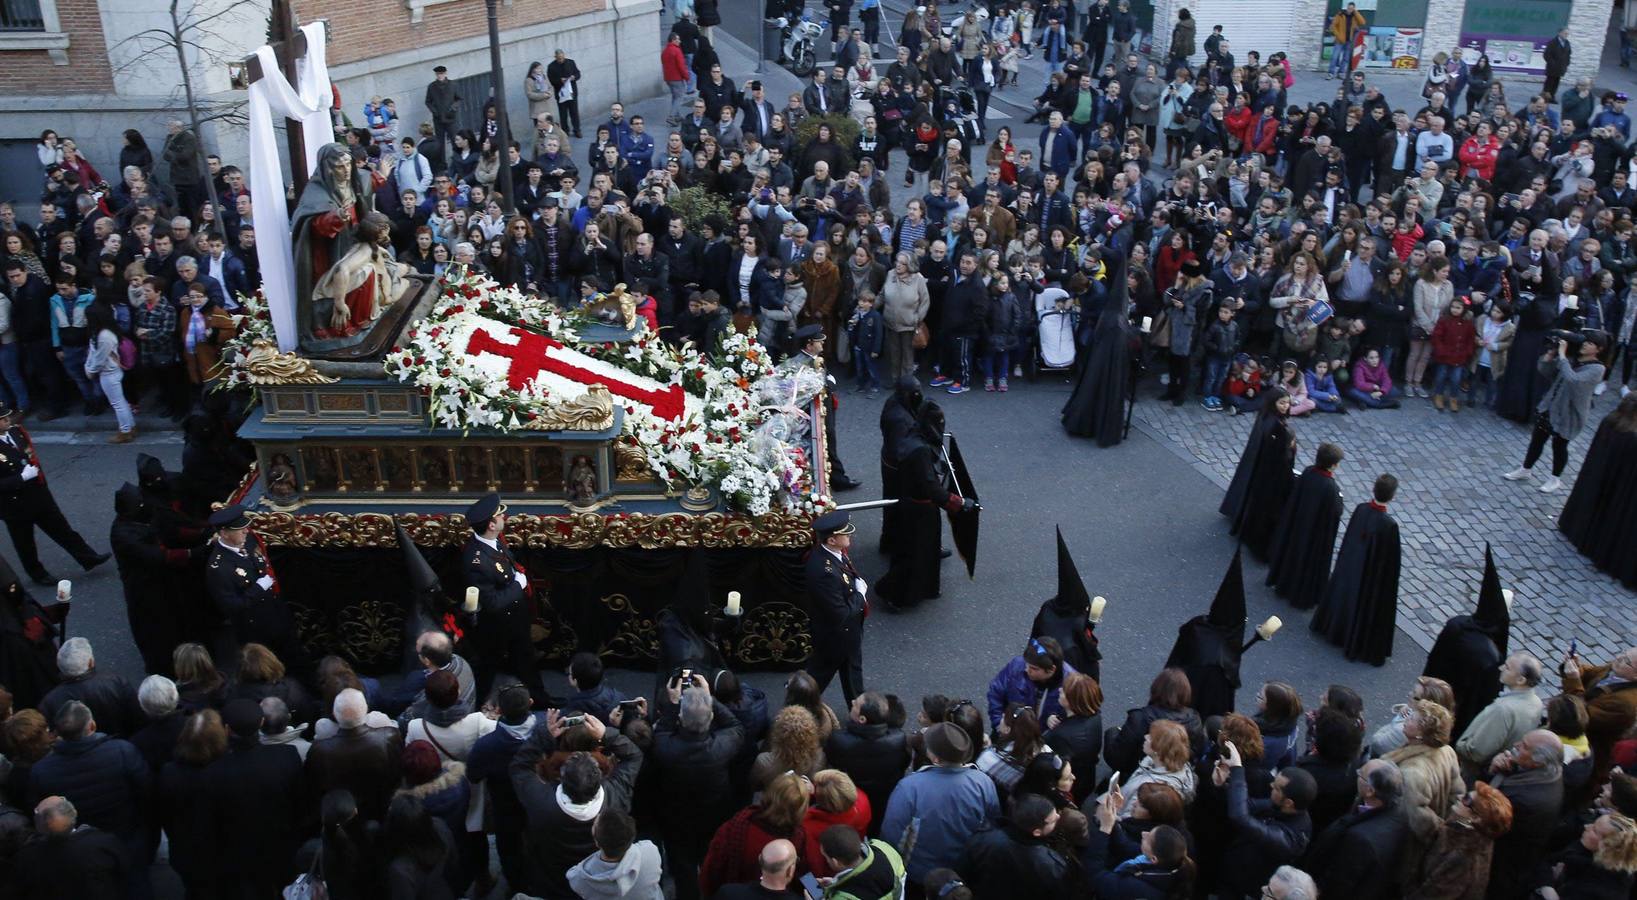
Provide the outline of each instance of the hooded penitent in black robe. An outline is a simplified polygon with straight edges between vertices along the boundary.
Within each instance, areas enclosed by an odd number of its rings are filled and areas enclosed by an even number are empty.
[[[184,571],[172,571],[168,576],[169,606],[178,620],[181,640],[209,644],[211,637],[221,625],[221,618],[205,588],[205,547],[210,531],[199,510],[193,507],[188,486],[181,473],[169,473],[161,461],[147,454],[137,456],[138,488],[148,521],[157,532],[158,542],[168,550],[201,548],[196,552],[191,552]],[[170,670],[170,650],[166,650],[164,666],[148,671],[166,675]],[[229,495],[224,493],[214,499],[223,500]]]
[[[1428,656],[1422,674],[1450,683],[1456,702],[1453,736],[1462,734],[1471,722],[1499,693],[1498,669],[1508,654],[1510,617],[1490,548],[1486,542],[1485,568],[1476,611],[1471,615],[1456,615],[1447,621]]]
[[[1558,520],[1559,527],[1572,544],[1599,568],[1621,581],[1629,588],[1637,589],[1637,431],[1626,430],[1616,424],[1623,416],[1618,408],[1601,422],[1589,448],[1573,489]]]
[[[1241,550],[1237,548],[1208,613],[1195,617],[1182,625],[1165,667],[1181,668],[1187,675],[1192,688],[1193,708],[1202,719],[1234,712],[1236,691],[1240,684],[1240,659],[1245,644],[1244,629],[1247,618],[1242,572]]]
[[[1298,609],[1311,609],[1320,601],[1326,587],[1343,509],[1341,491],[1330,471],[1310,465],[1298,479],[1275,529],[1269,548],[1269,569],[1265,582]]]
[[[12,693],[12,708],[19,710],[37,707],[40,701],[58,682],[59,675],[55,660],[58,644],[58,636],[52,616],[42,608],[21,583],[7,559],[0,555],[0,683]]]
[[[1100,680],[1100,654],[1093,624],[1089,620],[1090,599],[1066,545],[1059,526],[1057,530],[1058,586],[1056,595],[1042,604],[1033,622],[1030,638],[1049,636],[1056,640],[1063,651],[1065,661],[1075,670]]]
[[[440,580],[402,525],[395,524],[396,536],[403,558],[411,592],[404,622],[404,664],[408,672],[418,665],[416,645],[420,635],[432,630],[445,630],[444,615],[453,611]],[[455,615],[454,623],[463,635],[474,626],[476,617],[463,612]],[[451,643],[460,639],[454,634],[450,634]]]
[[[115,494],[115,519],[110,530],[110,543],[122,584],[129,626],[147,673],[172,676],[172,654],[176,647],[187,640],[186,631],[190,611],[185,604],[198,579],[192,572],[204,555],[203,543],[190,547],[170,547],[164,544],[160,528],[153,521],[153,514],[139,487],[126,483]]]
[[[1495,409],[1500,416],[1520,422],[1531,422],[1536,414],[1536,408],[1544,393],[1546,382],[1535,363],[1547,350],[1547,334],[1556,320],[1558,312],[1558,297],[1555,292],[1541,295],[1532,302],[1519,302],[1517,306],[1518,315],[1514,341],[1508,359],[1517,361],[1516,365],[1508,365],[1499,382]]]
[[[1128,321],[1127,261],[1123,255],[1115,256],[1108,278],[1113,291],[1096,323],[1096,331],[1084,365],[1080,369],[1076,386],[1061,414],[1065,430],[1074,435],[1094,438],[1099,446],[1106,447],[1120,443],[1124,436],[1125,409],[1131,382],[1131,343],[1132,329]]]
[[[688,550],[684,573],[673,602],[656,616],[656,626],[658,645],[655,696],[664,698],[666,685],[676,668],[687,666],[705,674],[727,667],[719,642],[723,631],[732,625],[711,600],[709,568],[701,550]]]
[[[1401,557],[1398,525],[1385,508],[1370,501],[1355,507],[1324,596],[1310,626],[1332,643],[1343,648],[1348,659],[1382,665],[1391,654],[1394,636]]]
[[[916,429],[904,439],[897,454],[900,495],[898,529],[892,547],[889,570],[875,587],[889,609],[903,609],[941,595],[940,551],[943,511],[961,504],[949,490],[950,476],[941,454],[945,417],[936,402],[926,401],[920,410]]]
[[[905,438],[915,429],[916,418],[923,401],[920,383],[911,374],[900,377],[895,385],[893,396],[884,403],[880,418],[882,441],[880,460],[881,481],[884,500],[899,498],[898,467],[895,454]],[[899,504],[892,504],[882,508],[883,517],[878,549],[883,554],[889,553],[892,540],[899,526]]]
[[[1286,417],[1277,412],[1276,401],[1285,395],[1280,388],[1274,387],[1266,391],[1261,409],[1219,511],[1230,519],[1230,534],[1236,534],[1258,559],[1266,559],[1269,542],[1294,484],[1295,436]]]

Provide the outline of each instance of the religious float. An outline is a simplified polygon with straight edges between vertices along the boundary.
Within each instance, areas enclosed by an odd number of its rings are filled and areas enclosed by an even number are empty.
[[[821,372],[792,361],[777,365],[753,337],[731,330],[711,352],[653,334],[637,311],[640,298],[620,286],[573,310],[456,265],[436,280],[413,274],[386,250],[389,221],[372,207],[376,180],[342,144],[316,142],[324,130],[313,127],[329,93],[322,69],[323,29],[304,27],[297,92],[282,80],[270,48],[262,48],[251,93],[252,118],[283,112],[308,139],[307,172],[292,214],[276,203],[256,206],[263,275],[263,290],[243,301],[220,387],[252,399],[238,436],[254,445],[256,462],[230,501],[245,503],[312,654],[339,653],[367,672],[399,666],[406,636],[431,621],[459,637],[464,579],[457,553],[470,534],[462,513],[476,498],[496,490],[508,506],[507,538],[533,586],[535,644],[553,661],[587,650],[621,666],[654,666],[660,615],[682,586],[732,615],[720,645],[736,668],[794,668],[811,650],[802,569],[814,515],[828,509]],[[442,591],[414,586],[398,536],[407,534],[435,573]],[[252,157],[269,162],[251,181],[278,184],[277,152],[265,152],[272,130],[252,128]]]

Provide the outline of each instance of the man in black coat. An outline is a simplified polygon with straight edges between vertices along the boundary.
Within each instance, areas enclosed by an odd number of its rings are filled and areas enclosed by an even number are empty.
[[[1513,812],[1512,827],[1495,841],[1487,898],[1491,900],[1520,900],[1531,895],[1533,888],[1549,881],[1545,866],[1546,852],[1552,830],[1561,813],[1564,799],[1562,772],[1563,747],[1560,739],[1549,730],[1536,730],[1528,733],[1511,749],[1498,755],[1491,765],[1487,781],[1510,800]]]
[[[1542,94],[1549,98],[1556,98],[1560,82],[1569,67],[1572,54],[1568,34],[1568,28],[1564,27],[1558,31],[1556,35],[1546,46],[1543,52],[1545,67],[1545,79]]]
[[[660,821],[668,868],[675,880],[679,900],[698,898],[698,868],[718,827],[736,812],[730,769],[745,743],[745,728],[731,710],[713,698],[706,677],[695,672],[685,686],[674,679],[667,686],[666,704],[653,730],[653,742],[650,753],[660,791]]]
[[[817,683],[820,694],[839,673],[844,697],[849,706],[864,691],[862,656],[862,630],[868,607],[867,586],[847,554],[856,528],[845,511],[834,511],[814,520],[813,526],[817,544],[810,552],[804,569],[814,649],[805,668]]]
[[[667,258],[669,285],[672,297],[687,299],[693,291],[701,290],[705,279],[703,257],[704,245],[701,238],[687,230],[685,220],[679,215],[673,214],[670,219],[665,236],[659,239],[656,250]]]
[[[41,800],[35,809],[34,818],[36,834],[19,849],[10,867],[10,889],[19,897],[72,897],[76,900],[119,900],[125,896],[128,873],[132,868],[118,839],[108,832],[90,825],[78,825],[78,813],[73,803],[61,796],[50,796]]]
[[[959,257],[956,273],[944,297],[939,329],[944,348],[941,379],[933,379],[932,386],[947,385],[949,393],[961,393],[971,389],[972,362],[975,338],[981,333],[983,326],[983,311],[987,309],[987,288],[976,272],[977,263],[975,253],[966,249]]]
[[[1356,720],[1338,710],[1326,708],[1320,710],[1313,725],[1315,752],[1299,759],[1296,765],[1314,778],[1318,792],[1309,810],[1314,835],[1322,832],[1351,808],[1356,792],[1356,776],[1358,760],[1364,737],[1362,725]]]
[[[239,895],[245,898],[275,896],[288,880],[288,861],[293,858],[302,840],[304,819],[312,799],[306,795],[302,756],[294,746],[260,744],[263,711],[255,701],[242,698],[230,701],[221,713],[229,732],[229,751],[209,767],[210,793],[222,865],[238,875]]]
[[[1403,807],[1404,779],[1396,764],[1377,758],[1360,767],[1357,778],[1358,806],[1332,824],[1316,837],[1309,850],[1305,870],[1313,873],[1323,896],[1349,897],[1358,900],[1387,900],[1398,895],[1401,863],[1406,845],[1412,838]]]
[[[1463,734],[1476,716],[1499,695],[1501,685],[1496,673],[1508,655],[1510,618],[1509,607],[1501,587],[1491,551],[1486,541],[1485,568],[1476,611],[1472,614],[1451,617],[1440,632],[1427,658],[1422,675],[1443,680],[1450,684],[1456,701],[1455,721],[1451,735]]]
[[[528,597],[531,587],[524,568],[514,559],[503,537],[506,521],[505,508],[497,494],[491,493],[472,504],[464,516],[472,532],[461,553],[467,588],[478,588],[477,609],[467,606],[467,613],[477,612],[472,638],[476,652],[469,655],[477,672],[477,697],[488,698],[497,672],[512,675],[528,687],[531,695],[544,706],[545,694],[538,675],[530,629],[532,616]]]
[[[724,75],[720,64],[715,64],[711,68],[706,78],[700,80],[697,86],[699,96],[706,106],[705,115],[709,130],[717,120],[721,109],[726,106],[736,106],[738,94],[734,81]],[[698,133],[696,129],[689,137],[693,140],[698,140]]]
[[[848,774],[869,799],[872,813],[869,835],[877,835],[893,789],[906,773],[912,758],[902,729],[892,727],[887,723],[888,705],[884,696],[873,690],[858,696],[851,704],[844,728],[832,732],[826,743],[826,757],[830,766]]]
[[[4,522],[24,570],[35,583],[48,586],[55,585],[56,579],[43,565],[38,556],[34,532],[36,526],[66,551],[88,572],[112,557],[93,550],[69,524],[57,505],[49,487],[38,455],[27,430],[14,424],[17,413],[8,405],[0,404],[0,517]],[[18,302],[13,298],[14,316]]]
[[[1317,794],[1317,784],[1309,772],[1297,767],[1283,768],[1274,780],[1268,799],[1249,800],[1247,780],[1239,751],[1230,741],[1223,744],[1224,759],[1218,765],[1226,768],[1227,816],[1231,829],[1229,842],[1222,849],[1220,892],[1225,896],[1255,896],[1261,887],[1281,865],[1294,865],[1301,857],[1313,836],[1311,819],[1307,811]]]
[[[1308,467],[1297,480],[1273,534],[1270,544],[1267,584],[1298,609],[1309,609],[1318,604],[1327,585],[1335,541],[1343,508],[1341,492],[1334,478],[1336,468],[1344,457],[1343,450],[1334,444],[1320,443],[1314,465]]]
[[[368,722],[370,711],[361,691],[348,687],[338,694],[332,706],[332,715],[338,728],[333,736],[315,741],[309,749],[304,764],[304,773],[312,796],[319,797],[332,790],[345,789],[354,795],[361,818],[379,820],[384,817],[391,797],[400,782],[403,742],[397,726],[371,726]]]
[[[99,732],[89,706],[72,700],[59,711],[53,721],[58,739],[49,754],[34,765],[30,772],[28,794],[32,799],[60,795],[75,805],[85,823],[110,833],[123,847],[127,864],[127,885],[147,875],[144,864],[149,858],[146,836],[152,775],[139,751],[130,742]],[[133,896],[146,896],[146,891]]]
[[[98,670],[90,642],[85,637],[74,637],[64,642],[57,654],[57,665],[63,680],[41,699],[38,707],[48,722],[53,722],[71,700],[84,703],[96,718],[101,732],[113,737],[129,737],[141,728],[146,718],[140,707],[136,693],[125,679],[115,674]]]
[[[656,251],[654,235],[643,233],[636,236],[635,251],[625,256],[623,266],[628,285],[633,290],[653,296],[657,305],[657,314],[662,326],[673,325],[676,320],[672,297],[669,290],[668,256]]]
[[[1012,800],[1009,818],[976,833],[969,839],[956,867],[976,900],[1000,900],[1018,897],[1048,898],[1065,896],[1063,889],[1077,863],[1059,852],[1048,840],[1058,822],[1058,813],[1051,801],[1037,794],[1020,794]]]
[[[52,342],[50,302],[52,287],[39,277],[29,273],[20,258],[12,258],[5,265],[6,283],[4,289],[11,301],[11,321],[22,366],[29,374],[30,390],[36,392],[31,403],[25,402],[28,398],[17,397],[23,413],[38,409],[41,421],[49,421],[67,414],[69,396],[68,377],[56,355]]]

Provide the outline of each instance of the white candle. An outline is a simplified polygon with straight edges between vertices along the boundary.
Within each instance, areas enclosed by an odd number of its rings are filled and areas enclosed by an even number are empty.
[[[1100,623],[1102,617],[1107,604],[1106,598],[1102,596],[1095,596],[1090,603],[1088,615],[1089,620],[1094,624]]]
[[[72,587],[72,582],[66,578],[58,582],[57,587],[57,597],[59,601],[67,601],[71,599]]]
[[[741,601],[742,597],[740,592],[736,591],[730,591],[727,596],[726,614],[732,616],[739,616],[742,612]]]
[[[468,612],[476,612],[479,607],[479,598],[480,592],[478,587],[474,586],[469,586],[465,592],[464,610]]]
[[[1512,608],[1514,600],[1514,591],[1511,589],[1502,589],[1503,598],[1505,605],[1508,610]]]
[[[1141,323],[1141,332],[1150,334],[1153,320],[1151,316],[1144,316]]]
[[[1265,640],[1271,639],[1282,627],[1282,620],[1277,616],[1271,616],[1257,628],[1257,632],[1260,637]]]

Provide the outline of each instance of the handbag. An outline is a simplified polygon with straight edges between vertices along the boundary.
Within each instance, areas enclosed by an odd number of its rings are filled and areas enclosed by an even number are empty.
[[[299,876],[281,891],[282,900],[328,900],[329,895],[325,884],[320,876],[323,852],[321,843],[309,871]]]
[[[135,369],[138,363],[138,350],[134,341],[130,337],[120,336],[118,346],[118,358],[121,369],[127,371]]]
[[[913,334],[912,341],[912,350],[924,350],[930,345],[930,333],[925,321],[917,325]]]

